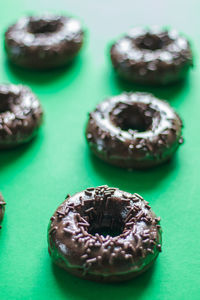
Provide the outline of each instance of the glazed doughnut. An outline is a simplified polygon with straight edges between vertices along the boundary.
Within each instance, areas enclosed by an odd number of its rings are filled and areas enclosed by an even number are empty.
[[[158,85],[158,84],[163,85],[175,82],[184,79],[189,69],[193,64],[193,59],[190,45],[186,38],[179,34],[174,30],[165,30],[152,28],[147,30],[140,28],[134,28],[126,35],[113,44],[111,48],[111,58],[114,68],[121,77],[129,81],[136,83]]]
[[[57,209],[51,219],[48,229],[48,241],[49,253],[54,263],[76,276],[91,280],[109,282],[126,280],[136,276],[148,269],[153,263],[161,250],[161,228],[159,224],[160,218],[157,218],[147,202],[143,198],[137,194],[131,194],[115,188],[110,188],[107,186],[101,186],[94,188],[89,188],[72,196],[68,195],[64,202]]]
[[[170,106],[169,104],[154,97],[153,95],[145,93],[123,93],[123,94],[113,97],[99,104],[95,110],[90,115],[86,130],[86,137],[91,150],[98,157],[107,162],[117,166],[131,168],[146,168],[155,166],[169,160],[179,146],[183,141],[182,136],[182,122],[180,118]]]
[[[40,17],[25,17],[21,19],[15,24],[9,27],[5,34],[5,48],[9,59],[16,65],[27,68],[36,69],[50,69],[66,65],[78,54],[83,42],[83,31],[79,22],[79,21],[73,18],[64,16],[45,15]]]
[[[0,149],[11,148],[26,142],[30,141],[36,134],[41,124],[43,114],[41,106],[38,100],[28,87],[21,85],[5,84],[1,84],[0,87]]]
[[[0,225],[1,223],[2,222],[5,210],[5,206],[6,204],[1,193],[0,194]],[[1,230],[1,225],[0,228]]]

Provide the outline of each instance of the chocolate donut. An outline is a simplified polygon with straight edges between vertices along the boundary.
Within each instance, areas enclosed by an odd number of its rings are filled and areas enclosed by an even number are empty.
[[[0,225],[1,223],[2,222],[5,210],[5,204],[6,204],[1,193],[0,194]],[[1,230],[1,225],[0,228]]]
[[[90,148],[95,155],[107,162],[117,166],[131,168],[146,168],[155,166],[169,160],[183,140],[181,135],[182,127],[182,121],[169,104],[156,98],[152,94],[139,93],[125,93],[111,98],[99,104],[95,110],[90,115],[86,130],[86,137],[89,144]]]
[[[34,137],[38,130],[41,124],[43,114],[41,106],[38,99],[36,97],[28,87],[21,85],[5,84],[1,84],[0,87],[0,149],[11,148],[21,144],[30,141]]]
[[[52,217],[48,229],[48,243],[50,255],[54,263],[71,273],[82,278],[92,280],[109,282],[126,280],[136,276],[149,268],[155,260],[161,250],[161,228],[159,224],[160,218],[157,218],[148,203],[142,197],[137,194],[131,194],[115,188],[110,188],[107,186],[100,186],[95,188],[89,188],[72,196],[68,195],[64,202],[60,205]]]
[[[54,68],[68,64],[78,53],[83,43],[83,31],[79,22],[79,21],[73,18],[64,16],[45,15],[40,17],[25,17],[21,19],[16,23],[8,28],[5,34],[5,48],[9,59],[16,65],[27,68],[34,69],[49,69]]]
[[[189,42],[183,36],[178,34],[175,30],[165,30],[152,28],[147,30],[140,28],[134,28],[126,35],[113,44],[110,52],[113,65],[118,74],[123,78],[129,81],[136,83],[155,85],[163,85],[175,82],[184,79],[189,69],[193,64],[193,60],[191,48]]]

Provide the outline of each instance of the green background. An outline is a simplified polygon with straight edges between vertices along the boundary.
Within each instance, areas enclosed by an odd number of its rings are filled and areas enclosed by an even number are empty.
[[[200,145],[199,125],[200,107],[200,73],[198,52],[200,48],[199,19],[199,1],[195,0],[186,1],[174,0],[163,1],[103,0],[42,0],[1,1],[0,18],[1,47],[0,56],[0,82],[23,83],[29,85],[41,100],[45,113],[45,122],[37,138],[30,144],[14,150],[0,152],[0,188],[7,202],[6,213],[0,237],[0,300],[15,299],[68,299],[72,300],[113,299],[119,300],[146,299],[200,299],[200,171],[199,149]],[[115,95],[125,90],[142,90],[138,87],[123,84],[116,80],[109,61],[108,50],[110,42],[134,25],[168,25],[185,33],[192,41],[195,57],[195,66],[185,83],[165,88],[143,89],[152,92],[159,97],[167,99],[180,114],[184,121],[184,133],[185,143],[171,162],[154,170],[130,172],[113,167],[91,157],[84,138],[84,130],[88,112],[107,96]],[[134,280],[120,284],[102,284],[84,281],[74,277],[53,266],[47,252],[46,231],[50,216],[68,193],[72,194],[87,187],[106,184],[143,195],[158,215],[162,217],[163,237],[163,251],[152,269]],[[79,17],[87,30],[85,45],[80,55],[70,68],[47,72],[31,72],[12,67],[7,62],[3,48],[3,33],[8,25],[23,15],[32,12],[46,12],[66,12]]]

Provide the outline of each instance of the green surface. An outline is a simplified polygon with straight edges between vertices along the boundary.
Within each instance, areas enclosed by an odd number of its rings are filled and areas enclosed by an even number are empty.
[[[0,18],[0,30],[1,36],[8,25],[27,12],[59,11],[65,11],[80,17],[87,29],[87,36],[82,53],[70,68],[46,73],[30,72],[11,67],[7,62],[1,42],[0,59],[0,82],[24,83],[30,86],[40,99],[46,113],[44,125],[38,137],[31,144],[12,151],[0,152],[0,188],[7,202],[6,213],[0,237],[0,300],[43,299],[91,300],[96,299],[137,300],[200,299],[200,240],[199,236],[200,216],[200,162],[199,157],[200,137],[199,133],[200,89],[200,73],[198,52],[200,48],[199,27],[199,2],[194,0],[185,2],[177,0],[159,1],[105,0],[68,0],[35,0],[1,1]],[[108,165],[91,157],[84,139],[84,127],[87,120],[87,114],[99,102],[108,96],[117,94],[124,90],[131,90],[131,86],[119,84],[112,72],[107,53],[109,42],[134,25],[169,25],[185,33],[192,41],[195,54],[195,67],[184,84],[166,88],[152,90],[157,96],[168,99],[183,118],[185,126],[184,131],[185,143],[171,163],[153,170],[128,172]],[[89,186],[96,186],[106,184],[142,194],[158,215],[162,216],[163,236],[163,251],[152,269],[137,279],[121,284],[103,285],[78,279],[53,266],[47,252],[46,231],[50,216],[68,193],[72,194]]]

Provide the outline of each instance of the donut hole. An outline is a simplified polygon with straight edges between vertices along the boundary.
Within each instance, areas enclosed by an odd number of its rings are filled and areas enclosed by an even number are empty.
[[[95,229],[94,229],[89,232],[90,234],[95,235],[97,232],[100,235],[106,236],[108,235],[114,237],[119,235],[123,232],[119,229],[121,228],[110,229],[112,228],[106,227],[100,227]]]
[[[153,111],[151,112],[147,110],[147,106],[145,104],[141,105],[134,104],[132,105],[121,103],[111,112],[111,119],[115,126],[120,127],[123,131],[134,130],[132,131],[143,132],[148,130],[151,128],[152,124]]]
[[[104,215],[101,221],[99,222],[94,222],[94,220],[91,220],[89,221],[91,225],[90,226],[88,229],[88,232],[93,235],[94,235],[97,233],[100,235],[106,236],[108,235],[112,237],[114,237],[120,235],[123,231],[124,225],[122,221],[121,219],[120,221],[120,217],[115,219],[112,215]],[[97,219],[98,221],[98,216]]]
[[[155,34],[153,34],[147,33],[146,35],[136,38],[135,42],[138,48],[143,49],[145,49],[153,51],[161,49],[167,46],[171,41],[168,36],[165,36],[161,37]]]
[[[53,20],[35,19],[31,19],[29,22],[28,26],[28,30],[30,33],[37,34],[44,34],[53,33],[57,31],[58,31],[61,26],[61,24],[60,20],[57,19]]]
[[[0,113],[3,113],[10,110],[10,100],[9,102],[10,96],[7,94],[1,94],[0,92]]]

